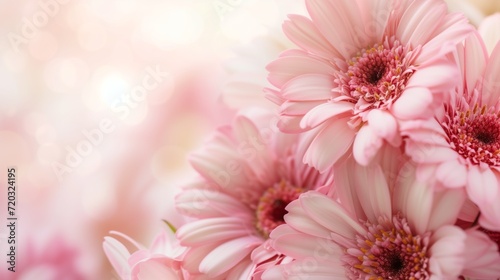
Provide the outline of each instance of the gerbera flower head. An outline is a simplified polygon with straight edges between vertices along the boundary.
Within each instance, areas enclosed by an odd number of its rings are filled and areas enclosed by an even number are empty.
[[[263,275],[264,279],[456,279],[460,276],[482,279],[497,279],[500,275],[500,255],[494,242],[490,240],[486,234],[476,229],[464,230],[454,225],[465,198],[463,190],[448,190],[436,193],[433,187],[416,179],[414,168],[410,164],[400,168],[400,174],[394,182],[390,181],[379,164],[372,164],[368,167],[363,167],[349,159],[344,164],[335,168],[335,186],[338,196],[338,200],[312,190],[303,194],[298,199],[287,206],[286,224],[278,227],[271,234],[271,244],[277,251],[294,259],[294,261],[268,269]]]
[[[129,237],[119,232],[110,232],[115,236],[123,238],[136,247],[136,251],[130,253],[123,243],[110,236],[105,237],[105,241],[103,243],[103,247],[105,254],[120,278],[124,280],[171,279],[182,280],[188,277],[180,265],[185,250],[176,239],[174,232],[170,231],[162,231],[158,234],[149,248],[144,247]]]
[[[278,226],[284,223],[283,216],[287,213],[285,207],[302,193],[308,190],[329,186],[331,177],[328,173],[323,174],[301,162],[301,137],[297,135],[287,135],[279,132],[275,126],[275,115],[267,111],[256,109],[249,109],[239,112],[231,126],[220,128],[201,150],[192,155],[191,162],[203,179],[185,188],[175,201],[178,212],[195,219],[178,229],[177,235],[182,245],[189,247],[184,260],[184,266],[191,274],[204,274],[211,278],[230,279],[237,277],[247,277],[254,273],[257,264],[263,265],[266,260],[276,261],[276,252],[265,247],[252,257],[252,252],[260,246],[264,246],[269,234]]]
[[[378,1],[366,0],[350,1],[346,0],[336,1],[307,0],[306,3],[311,19],[293,14],[283,27],[285,33],[300,49],[284,51],[279,59],[268,64],[269,80],[277,89],[267,89],[269,99],[281,106],[279,128],[286,132],[301,132],[320,127],[303,160],[324,172],[345,155],[352,152],[358,163],[367,165],[385,142],[397,147],[402,143],[398,124],[401,120],[429,118],[442,101],[443,92],[453,87],[457,71],[456,67],[446,56],[472,29],[462,14],[449,14],[445,2],[438,0],[424,0]]]
[[[458,82],[458,86],[451,91],[440,111],[437,111],[435,118],[405,122],[401,127],[403,134],[408,136],[406,140],[406,151],[419,165],[419,176],[421,180],[436,179],[442,187],[451,188],[466,187],[468,198],[478,206],[481,213],[479,222],[483,227],[496,231],[500,231],[500,206],[498,202],[500,198],[500,105],[499,101],[500,85],[498,78],[500,59],[500,43],[493,51],[489,58],[484,45],[479,35],[476,33],[465,40],[464,46],[459,46],[455,56],[461,71]]]

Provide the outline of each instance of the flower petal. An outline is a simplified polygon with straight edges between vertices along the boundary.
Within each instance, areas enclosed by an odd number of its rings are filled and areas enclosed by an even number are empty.
[[[300,55],[295,54],[293,55],[283,55],[266,66],[266,69],[270,72],[268,78],[270,83],[278,88],[281,88],[290,80],[298,76],[306,74],[318,74],[331,75],[335,72],[333,66],[327,62],[311,56],[304,52]]]
[[[342,117],[346,113],[352,111],[354,104],[347,102],[330,102],[328,103],[324,103],[314,108],[307,113],[303,118],[300,123],[301,127],[306,128],[313,128],[323,123],[333,117],[338,116]]]
[[[327,100],[332,97],[333,80],[331,76],[322,74],[305,74],[292,79],[283,86],[282,91],[282,97],[288,100],[295,101],[304,101]]]
[[[467,182],[467,171],[466,167],[457,160],[450,160],[439,165],[436,171],[436,178],[446,186],[452,188],[457,188],[464,187]]]
[[[408,7],[400,19],[399,27],[396,33],[397,38],[399,38],[404,45],[409,44],[414,48],[421,45],[424,45],[438,26],[438,22],[443,18],[446,12],[447,8],[444,2],[432,1],[413,1]]]
[[[354,139],[355,132],[348,124],[349,118],[343,118],[325,124],[323,129],[317,134],[304,156],[304,162],[313,166],[318,169],[321,173],[325,172],[343,156],[350,148]]]
[[[486,66],[482,83],[483,104],[491,106],[497,105],[500,97],[500,43],[498,43],[495,48],[494,48]]]
[[[355,188],[360,203],[364,210],[364,212],[370,222],[377,223],[380,217],[386,217],[388,218],[392,216],[391,197],[389,186],[382,169],[378,164],[365,167],[358,165],[352,170],[356,175],[354,178],[354,183],[351,187]]]
[[[216,242],[236,238],[247,235],[251,232],[251,226],[246,221],[239,218],[231,217],[221,217],[219,218],[211,218],[194,221],[186,224],[178,229],[177,235],[182,245],[189,246],[195,246],[207,243],[208,242]]]
[[[232,268],[245,258],[250,256],[251,251],[257,246],[262,243],[262,239],[252,236],[247,236],[231,240],[220,245],[210,252],[203,260],[200,264],[200,271],[207,274],[210,277],[216,277]]]
[[[498,279],[500,276],[500,255],[498,251],[498,245],[496,244],[484,233],[474,229],[470,229],[466,231],[467,236],[465,246],[466,250],[465,257],[465,267],[461,274],[468,278],[477,279]]]
[[[432,23],[437,27],[428,42],[423,46],[421,51],[415,61],[416,65],[424,64],[429,61],[432,61],[436,58],[442,57],[455,50],[458,44],[462,42],[474,29],[468,22],[467,18],[461,13],[452,13],[444,16],[442,20]]]
[[[477,166],[470,166],[468,174],[467,191],[469,198],[481,208],[484,204],[499,203],[493,200],[499,194],[498,186],[498,182],[496,177],[493,173],[493,171],[488,168],[481,170],[481,168]]]
[[[415,86],[416,87],[423,87],[428,88],[431,92],[436,93],[447,91],[453,88],[456,84],[456,77],[459,76],[458,70],[457,66],[449,61],[450,60],[441,59],[439,60],[435,60],[431,63],[425,66],[420,66],[414,73],[408,82],[408,88]],[[403,98],[406,94],[406,90],[402,96]]]
[[[285,223],[295,230],[309,235],[325,238],[325,239],[329,238],[331,232],[329,230],[312,219],[310,217],[308,213],[306,213],[298,199],[288,204],[286,208],[288,212],[284,217]],[[287,228],[285,227],[278,227],[270,233],[271,239],[281,235],[287,233],[283,231]]]
[[[457,279],[465,264],[464,256],[466,235],[464,231],[454,226],[443,226],[434,233],[431,238],[432,247],[428,250],[430,251],[429,268],[430,272],[439,279]]]
[[[393,146],[399,146],[402,141],[401,136],[399,133],[398,124],[396,120],[389,112],[381,110],[371,110],[367,117],[368,123],[375,133],[387,141]]]
[[[130,268],[128,264],[128,258],[130,257],[130,253],[123,244],[118,241],[114,238],[110,237],[104,237],[103,247],[104,251],[108,259],[112,265],[114,269],[121,277],[125,277],[130,274]]]
[[[405,89],[405,90],[401,96],[394,104],[392,108],[392,113],[398,118],[402,120],[407,120],[427,118],[432,116],[432,110],[429,109],[433,102],[433,97],[431,92],[428,88],[420,87],[413,87]]]
[[[310,0],[305,2],[312,20],[324,36],[330,43],[345,59],[349,59],[352,54],[358,51],[365,46],[370,36],[367,36],[362,20],[359,16],[360,11],[357,5],[356,1],[338,1],[334,2],[319,0]]]
[[[311,191],[301,195],[299,198],[300,203],[307,214],[309,214],[310,218],[329,230],[346,238],[353,239],[356,234],[361,235],[365,234],[366,230],[346,212],[344,208],[330,198],[317,192]]]
[[[321,56],[327,59],[339,55],[337,51],[323,36],[316,26],[312,23],[310,19],[300,15],[289,15],[290,20],[285,22],[283,25],[283,31],[291,41],[305,50]]]

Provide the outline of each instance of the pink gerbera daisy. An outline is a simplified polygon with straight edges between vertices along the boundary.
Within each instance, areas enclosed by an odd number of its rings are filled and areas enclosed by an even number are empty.
[[[399,120],[432,117],[434,108],[441,104],[442,93],[455,85],[456,66],[444,57],[473,30],[462,14],[449,14],[445,3],[440,0],[342,0],[338,1],[306,0],[307,9],[312,19],[297,15],[291,15],[283,27],[285,34],[302,49],[284,51],[280,58],[268,65],[269,80],[278,90],[268,89],[268,97],[281,106],[279,127],[283,132],[293,133],[305,131],[318,127],[317,133],[303,159],[323,172],[352,150],[355,158],[360,164],[368,164],[380,148],[386,142],[394,146],[400,146]]]
[[[176,239],[173,231],[164,231],[162,230],[154,240],[150,248],[144,247],[126,235],[116,232],[111,233],[124,239],[134,246],[137,250],[131,254],[123,244],[115,238],[109,236],[105,237],[103,244],[103,248],[106,255],[121,280],[138,280],[163,279],[182,280],[186,278],[184,273],[180,265],[185,248],[181,247]]]
[[[462,71],[458,78],[458,86],[451,93],[441,110],[434,119],[406,122],[401,127],[404,134],[408,135],[406,148],[407,152],[419,165],[419,175],[421,180],[435,177],[441,186],[451,188],[466,187],[468,196],[479,208],[481,212],[480,225],[491,230],[500,231],[500,104],[499,100],[500,86],[498,79],[500,72],[500,44],[497,45],[489,59],[481,38],[476,34],[466,40],[464,46],[460,46],[457,52],[456,59]]]
[[[331,176],[327,174],[321,174],[316,170],[302,163],[299,149],[300,139],[297,135],[286,135],[277,131],[275,118],[272,113],[255,109],[250,109],[239,113],[231,127],[220,128],[212,139],[197,153],[191,159],[192,166],[203,176],[203,181],[187,187],[176,199],[176,206],[180,213],[196,219],[178,229],[177,235],[182,245],[189,247],[183,266],[192,274],[205,274],[212,279],[248,279],[256,271],[255,266],[265,261],[276,261],[276,252],[264,248],[252,257],[252,251],[263,245],[274,228],[284,223],[283,217],[287,212],[284,208],[306,190],[316,189],[329,183]]]
[[[368,167],[362,167],[349,159],[345,166],[337,167],[335,171],[335,185],[339,198],[335,200],[326,195],[313,191],[303,194],[285,209],[289,212],[285,217],[286,224],[276,228],[271,235],[271,245],[279,252],[295,259],[291,263],[277,266],[269,269],[263,274],[263,279],[440,279],[457,279],[460,275],[480,279],[495,279],[500,277],[500,257],[495,243],[479,230],[475,229],[464,230],[454,225],[465,196],[462,190],[447,190],[436,194],[433,187],[416,180],[414,171],[411,165],[404,165],[394,183],[387,179],[380,165],[374,163]]]

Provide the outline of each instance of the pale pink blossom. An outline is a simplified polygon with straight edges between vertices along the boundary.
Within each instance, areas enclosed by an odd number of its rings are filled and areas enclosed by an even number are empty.
[[[395,182],[383,172],[385,165],[373,164],[368,167],[361,166],[349,159],[345,164],[335,169],[335,187],[338,192],[338,201],[316,191],[305,192],[298,199],[287,206],[286,224],[275,229],[271,234],[271,244],[279,252],[295,259],[290,263],[276,266],[267,270],[263,275],[263,279],[456,279],[460,276],[478,279],[495,279],[500,277],[500,257],[497,246],[487,235],[476,229],[464,230],[454,225],[465,197],[463,190],[447,190],[437,193],[431,185],[417,180],[412,165],[406,164],[402,166]]]
[[[500,105],[499,101],[500,87],[498,79],[500,60],[500,44],[495,48],[489,59],[481,38],[476,34],[467,39],[463,46],[459,46],[455,56],[462,73],[457,78],[457,86],[450,93],[444,104],[433,119],[425,120],[417,120],[405,122],[402,126],[403,135],[407,135],[406,146],[406,151],[419,165],[419,179],[424,180],[437,180],[443,188],[466,188],[469,199],[476,204],[481,212],[479,221],[482,226],[491,230],[500,231],[500,162]]]
[[[125,245],[113,237],[107,236],[103,244],[104,251],[107,257],[120,278],[124,280],[138,280],[163,279],[182,280],[187,276],[182,269],[180,265],[185,249],[178,242],[175,237],[174,232],[169,230],[160,232],[153,242],[149,249],[139,244],[127,236],[116,232],[110,232],[113,234],[121,237],[130,242],[138,250],[130,253]]]
[[[307,0],[306,5],[312,19],[297,15],[290,15],[283,27],[285,34],[301,49],[292,49],[284,52],[279,58],[268,65],[269,81],[278,89],[267,89],[269,98],[281,106],[279,127],[283,132],[296,133],[319,128],[303,160],[323,172],[343,157],[352,153],[360,164],[368,164],[383,144],[398,146],[402,143],[398,124],[402,120],[429,118],[442,101],[442,94],[454,86],[457,68],[445,55],[454,49],[456,44],[462,41],[473,29],[462,14],[450,14],[444,1],[438,0],[413,1],[361,0],[354,1],[348,0],[336,1]]]
[[[179,212],[195,219],[182,226],[176,233],[182,245],[189,248],[183,263],[184,268],[192,274],[205,274],[211,279],[248,279],[253,273],[261,271],[256,267],[269,262],[276,262],[278,257],[274,250],[268,250],[266,240],[274,228],[284,223],[283,216],[287,205],[305,191],[320,188],[329,184],[331,177],[328,173],[321,174],[313,168],[302,163],[301,136],[281,134],[275,126],[275,115],[267,110],[252,108],[240,112],[235,118],[231,126],[221,127],[205,145],[191,157],[191,164],[204,179],[187,186],[177,198],[176,205]]]

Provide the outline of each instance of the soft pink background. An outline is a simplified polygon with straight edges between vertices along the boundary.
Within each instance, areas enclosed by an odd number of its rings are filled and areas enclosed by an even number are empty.
[[[71,259],[69,273],[80,274],[86,279],[112,279],[117,278],[101,251],[103,238],[111,230],[121,231],[147,245],[157,230],[163,226],[162,219],[167,219],[175,225],[182,223],[173,211],[172,200],[180,185],[195,174],[188,167],[186,156],[192,149],[196,148],[213,128],[228,121],[233,112],[223,106],[219,91],[228,77],[220,63],[232,55],[231,49],[267,32],[267,27],[280,25],[287,1],[245,0],[61,0],[24,1],[1,1],[0,6],[0,200],[0,279],[53,279],[55,266],[65,259]],[[6,273],[6,192],[7,166],[17,166],[17,274]],[[90,145],[92,150],[71,167],[67,161],[86,139],[84,132],[96,131],[103,120],[110,123],[112,132],[103,132],[96,143]],[[141,85],[153,68],[165,74],[153,89],[147,90],[142,100],[128,105],[120,101],[122,97],[131,95],[134,87]],[[499,8],[498,0],[476,2],[487,14]],[[71,172],[54,171],[54,164],[67,165]],[[474,20],[481,18],[482,14],[473,13]]]

